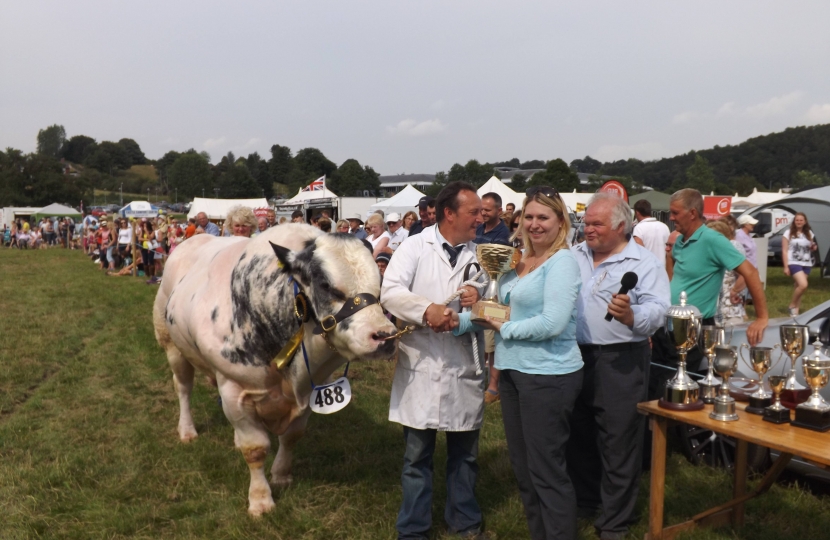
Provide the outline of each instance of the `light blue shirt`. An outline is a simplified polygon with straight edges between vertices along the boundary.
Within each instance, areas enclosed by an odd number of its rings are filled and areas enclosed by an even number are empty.
[[[217,225],[209,221],[207,225],[204,227],[205,233],[210,234],[217,237],[221,235],[220,230]]]
[[[582,368],[583,363],[576,339],[576,302],[581,284],[578,265],[569,249],[562,249],[553,255],[538,268],[521,278],[513,270],[501,278],[499,290],[500,303],[511,305],[510,320],[504,323],[495,336],[495,367],[501,370],[510,369],[529,374],[560,375],[572,373]],[[459,327],[453,332],[457,335],[482,328],[470,321],[470,313],[461,313]],[[505,300],[509,292],[509,303]]]
[[[670,305],[670,286],[667,274],[654,254],[631,239],[622,251],[608,258],[595,268],[592,251],[585,241],[570,249],[576,258],[581,275],[582,287],[577,303],[577,326],[576,337],[579,344],[603,345],[635,342],[647,339],[665,324],[665,315]],[[634,317],[634,325],[629,327],[614,319],[608,322],[604,320],[612,295],[620,291],[622,277],[627,272],[634,272],[639,277],[635,288],[628,292]]]

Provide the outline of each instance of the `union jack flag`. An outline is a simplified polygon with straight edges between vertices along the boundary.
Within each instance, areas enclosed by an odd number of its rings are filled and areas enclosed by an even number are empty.
[[[325,191],[325,176],[322,176],[314,181],[306,187],[301,190],[303,191]]]

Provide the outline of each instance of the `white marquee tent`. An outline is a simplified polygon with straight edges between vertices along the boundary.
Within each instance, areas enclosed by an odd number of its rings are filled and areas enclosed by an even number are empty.
[[[391,198],[380,201],[370,206],[369,212],[373,213],[378,210],[382,210],[386,216],[393,212],[399,213],[402,217],[407,211],[417,211],[415,207],[418,205],[418,201],[425,195],[411,185],[407,185],[405,188]]]
[[[228,210],[235,206],[246,206],[254,210],[264,208],[268,208],[269,204],[265,198],[243,199],[222,199],[200,198],[198,197],[194,199],[187,216],[188,218],[192,218],[201,212],[205,212],[209,220],[225,220]]]
[[[303,191],[301,187],[298,194],[281,204],[294,204],[301,203],[308,200],[330,198],[336,198],[339,196],[325,187],[321,190]]]
[[[757,188],[754,188],[753,193],[745,197],[740,197],[736,194],[732,199],[732,211],[746,210],[746,209],[768,204],[778,201],[788,196],[790,194],[784,193],[780,190],[777,192],[772,193],[768,192],[758,192]]]
[[[493,176],[477,190],[478,195],[482,196],[487,193],[493,192],[498,194],[502,200],[502,205],[503,209],[508,203],[513,203],[517,209],[521,209],[524,199],[524,195],[515,192],[496,177]]]
[[[159,208],[146,201],[132,201],[132,202],[120,209],[118,213],[121,217],[130,218],[152,218],[159,215]]]

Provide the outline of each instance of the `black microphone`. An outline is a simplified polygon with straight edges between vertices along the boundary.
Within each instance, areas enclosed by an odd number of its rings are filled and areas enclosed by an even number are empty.
[[[635,287],[638,281],[638,277],[636,273],[632,272],[627,272],[622,276],[621,283],[621,287],[618,294],[626,294],[631,289]],[[605,319],[606,321],[610,321],[613,319],[613,315],[610,312],[606,314]]]

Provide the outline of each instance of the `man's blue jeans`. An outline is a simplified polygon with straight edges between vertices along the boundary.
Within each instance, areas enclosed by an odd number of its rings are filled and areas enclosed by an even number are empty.
[[[422,430],[404,426],[403,432],[406,445],[402,477],[403,499],[396,525],[399,539],[427,539],[432,522],[431,515],[433,480],[433,459],[437,431],[430,429]],[[474,494],[478,470],[477,458],[479,430],[458,432],[446,432],[447,446],[447,494],[445,517],[450,533],[463,534],[475,532],[481,529],[482,515]]]

